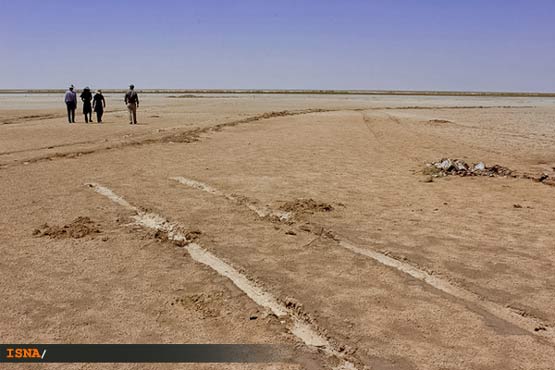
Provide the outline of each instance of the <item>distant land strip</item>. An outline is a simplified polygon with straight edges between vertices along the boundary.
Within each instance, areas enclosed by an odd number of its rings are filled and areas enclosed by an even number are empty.
[[[400,90],[311,90],[293,89],[289,90],[273,89],[138,89],[137,91],[144,93],[161,94],[288,94],[311,95],[390,95],[413,96],[475,96],[508,97],[555,97],[555,92],[551,93],[527,92],[489,92],[467,91],[422,91]],[[0,89],[0,94],[46,94],[63,93],[66,89]],[[102,89],[106,93],[124,93],[127,89]]]

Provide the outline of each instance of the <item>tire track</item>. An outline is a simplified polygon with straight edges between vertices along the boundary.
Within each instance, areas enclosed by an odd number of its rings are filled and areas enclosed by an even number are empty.
[[[225,198],[237,204],[245,206],[262,218],[269,217],[274,217],[281,221],[286,221],[290,219],[292,215],[291,212],[286,212],[277,210],[273,210],[265,206],[261,206],[245,197],[241,197],[233,194],[227,194],[206,184],[194,180],[181,177],[172,177],[171,179],[181,183],[184,185]]]
[[[336,240],[339,246],[355,254],[370,258],[379,263],[407,275],[428,285],[439,291],[476,308],[475,312],[484,311],[495,317],[523,330],[529,334],[549,341],[552,345],[555,344],[555,334],[554,329],[537,318],[531,317],[489,300],[433,274],[406,262],[394,258],[385,254],[372,249],[359,246],[331,230],[326,230],[328,235],[332,235],[334,240]],[[198,190],[206,191],[205,187],[214,190],[206,192],[229,199],[229,195],[210,186],[194,180],[190,180],[183,177],[173,177],[172,179],[180,183],[194,188]],[[202,186],[192,186],[189,184],[202,184]],[[294,218],[294,214],[288,217]]]
[[[304,110],[290,111],[277,111],[267,112],[237,120],[222,123],[202,128],[190,129],[178,129],[171,133],[159,135],[151,135],[135,140],[130,140],[90,149],[85,149],[44,155],[2,164],[0,162],[0,169],[6,168],[19,165],[34,163],[63,158],[73,158],[94,153],[134,146],[162,143],[188,143],[200,140],[200,135],[208,133],[221,131],[225,128],[258,121],[279,117],[302,115],[306,114],[336,111],[341,111],[338,109],[326,109],[313,108]],[[104,141],[90,142],[101,145]],[[64,144],[64,146],[78,145],[79,143],[71,144]],[[5,151],[2,155],[13,154]]]
[[[535,108],[532,106],[386,106],[382,107],[346,108],[348,109],[335,108],[329,109],[315,108],[296,110],[272,111],[248,117],[243,119],[226,122],[203,128],[181,130],[183,129],[177,129],[173,133],[166,135],[150,135],[137,140],[131,140],[118,143],[113,143],[102,147],[49,154],[35,157],[20,159],[7,163],[0,163],[0,170],[9,167],[58,159],[72,158],[104,151],[123,148],[127,147],[170,142],[187,143],[199,140],[199,135],[205,133],[221,131],[223,128],[236,126],[242,124],[278,117],[291,116],[316,113],[347,111],[357,112],[389,110],[413,110],[464,109],[484,109],[507,108]],[[37,120],[58,117],[65,117],[62,115],[54,115],[50,116],[31,116]],[[83,144],[83,142],[63,144],[64,147]],[[86,144],[96,144],[101,145],[104,141],[86,142]],[[20,152],[18,151],[0,153],[0,155],[7,155]],[[123,112],[126,110],[115,110],[108,113]],[[39,148],[35,150],[42,150],[45,148]]]
[[[126,209],[135,213],[133,217],[137,225],[163,232],[169,240],[184,243],[184,248],[195,261],[207,266],[222,276],[227,278],[253,301],[260,306],[270,310],[273,314],[282,319],[288,331],[302,341],[306,346],[318,349],[330,357],[340,359],[340,364],[333,369],[337,370],[356,370],[354,363],[346,359],[344,355],[331,344],[326,337],[320,334],[313,324],[300,317],[294,309],[281,302],[259,285],[253,282],[245,275],[228,263],[219,258],[198,244],[187,240],[186,236],[180,231],[183,227],[176,223],[171,222],[158,214],[146,212],[131,204],[108,188],[95,183],[89,183],[85,185]]]
[[[39,121],[51,119],[66,118],[68,114],[62,113],[52,113],[50,114],[32,114],[20,116],[11,117],[0,121],[0,125],[9,125],[26,123]],[[104,110],[105,114],[110,113],[117,113],[126,112],[128,109],[110,109],[108,110]]]

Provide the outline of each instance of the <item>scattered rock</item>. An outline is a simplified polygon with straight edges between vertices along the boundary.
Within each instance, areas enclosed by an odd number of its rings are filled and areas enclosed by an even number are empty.
[[[439,161],[428,163],[421,173],[425,176],[421,181],[424,182],[431,182],[428,177],[434,178],[454,175],[463,177],[470,176],[505,177],[513,178],[528,179],[548,185],[555,186],[555,173],[551,174],[544,172],[540,174],[536,175],[524,173],[518,173],[506,167],[496,164],[492,166],[488,167],[484,162],[480,162],[470,165],[463,160],[457,159],[444,158]]]
[[[463,177],[470,176],[506,177],[515,178],[528,179],[548,185],[555,186],[555,173],[551,174],[544,172],[536,175],[524,173],[518,173],[506,167],[496,164],[490,167],[486,166],[484,162],[479,162],[469,166],[465,161],[457,159],[452,159],[446,158],[436,162],[428,163],[421,173],[432,178],[446,176],[455,175]]]
[[[70,223],[61,227],[55,225],[51,226],[46,223],[33,231],[33,235],[39,237],[47,236],[53,239],[71,238],[78,239],[94,233],[100,233],[101,231],[98,224],[94,223],[89,217],[82,217],[78,217]]]
[[[485,164],[482,162],[478,162],[480,163],[475,164],[473,168],[475,172],[476,171],[484,171],[485,169]]]
[[[289,230],[284,233],[287,235],[297,235],[294,231],[290,230]]]
[[[451,159],[447,158],[436,162],[429,163],[423,171],[423,174],[436,177],[452,175],[465,176],[487,176],[516,177],[513,172],[513,171],[507,168],[496,164],[490,167],[488,167],[482,162],[470,165],[463,160],[457,159]]]
[[[514,204],[513,207],[518,209],[523,208],[520,204]]]
[[[542,173],[542,174],[538,176],[536,181],[541,182],[542,182],[548,179],[549,177],[549,175],[545,173]]]

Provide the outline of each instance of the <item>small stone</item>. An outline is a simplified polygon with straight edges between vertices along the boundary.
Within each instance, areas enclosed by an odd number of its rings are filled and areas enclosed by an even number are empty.
[[[519,209],[523,207],[519,204],[514,204],[513,206],[514,208],[518,208]]]
[[[468,171],[469,167],[464,161],[460,160],[456,160],[454,163],[454,167],[459,171]]]
[[[473,168],[474,171],[484,171],[485,169],[485,164],[482,162],[478,162],[480,163],[475,164]]]
[[[436,163],[436,167],[445,171],[449,171],[453,167],[453,163],[452,160],[448,159],[445,159],[438,163]]]
[[[289,230],[284,234],[289,235],[297,235],[294,231],[290,230]]]

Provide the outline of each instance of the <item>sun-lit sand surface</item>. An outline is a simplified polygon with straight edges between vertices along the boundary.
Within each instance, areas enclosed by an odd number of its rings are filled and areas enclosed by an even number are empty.
[[[85,343],[280,343],[297,344],[301,365],[234,365],[230,368],[292,368],[320,369],[349,363],[359,369],[553,369],[555,354],[555,186],[525,178],[476,176],[428,177],[422,173],[427,164],[447,157],[507,167],[515,172],[555,178],[555,98],[322,95],[289,95],[207,94],[178,98],[162,94],[142,94],[138,126],[129,126],[121,94],[108,94],[104,124],[85,124],[78,106],[77,124],[69,126],[60,94],[0,94],[0,241],[3,308],[0,312],[0,329],[4,342]],[[231,266],[270,300],[257,301],[245,288],[222,275],[216,267],[197,262],[189,240]],[[92,183],[110,190],[135,208],[123,206],[85,185]],[[180,234],[168,233],[167,225],[152,221],[155,214],[168,221]],[[285,314],[276,316],[270,307],[274,302]],[[295,322],[307,325],[306,331],[295,330]]]

